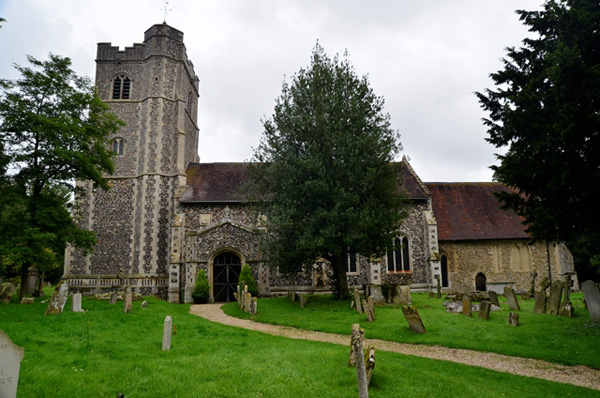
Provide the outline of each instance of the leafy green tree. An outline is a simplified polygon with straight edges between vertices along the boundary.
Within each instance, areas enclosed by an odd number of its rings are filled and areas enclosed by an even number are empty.
[[[95,238],[92,232],[80,229],[74,219],[76,215],[69,199],[76,190],[73,180],[92,181],[97,188],[109,189],[103,173],[112,173],[111,152],[106,141],[108,135],[115,133],[123,123],[108,111],[108,106],[101,101],[89,79],[78,77],[72,69],[70,59],[50,54],[48,61],[41,61],[28,56],[31,67],[14,66],[22,74],[19,80],[0,80],[0,140],[3,144],[3,156],[7,164],[8,175],[4,174],[2,179],[0,204],[2,212],[0,219],[0,258],[18,266],[21,272],[21,298],[27,292],[27,270],[32,265],[42,269],[48,264],[56,263],[68,242],[89,252],[95,244]]]
[[[501,199],[506,207],[514,210],[523,217],[533,238],[551,241],[565,241],[574,253],[579,273],[587,274],[591,256],[600,254],[600,214],[597,210],[600,194],[600,50],[600,8],[596,0],[552,0],[545,3],[541,11],[517,11],[521,20],[536,36],[524,39],[520,48],[508,48],[503,69],[491,75],[496,88],[477,95],[483,109],[489,112],[489,118],[484,120],[489,136],[488,141],[499,148],[508,147],[506,154],[498,156],[500,164],[492,167],[497,180],[517,189],[518,193],[503,195]]]
[[[397,179],[397,165],[392,163],[401,148],[398,133],[390,127],[390,116],[383,111],[384,100],[373,93],[366,76],[358,77],[346,54],[343,60],[328,57],[318,42],[312,53],[310,67],[301,70],[292,77],[291,84],[283,83],[281,96],[277,98],[274,113],[270,119],[263,121],[264,131],[260,145],[254,151],[254,164],[250,169],[257,196],[262,195],[262,211],[267,217],[268,235],[266,247],[272,264],[281,270],[292,272],[309,265],[319,258],[324,258],[331,262],[334,275],[334,288],[340,299],[349,296],[346,274],[346,260],[349,252],[367,255],[383,254],[405,215]]]
[[[208,279],[204,270],[202,269],[198,272],[197,276],[194,290],[192,294],[195,303],[205,303],[208,301],[210,290]]]
[[[242,267],[238,281],[240,288],[240,292],[244,292],[244,285],[248,285],[248,292],[254,297],[258,296],[258,286],[256,281],[252,274],[249,264],[244,264],[244,266]]]

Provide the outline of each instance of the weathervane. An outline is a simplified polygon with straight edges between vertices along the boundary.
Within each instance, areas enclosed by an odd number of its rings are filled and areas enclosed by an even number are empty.
[[[165,0],[163,0],[164,5],[163,6],[161,9],[164,10],[164,23],[166,23],[167,13],[173,9],[168,8],[169,4],[169,2]]]

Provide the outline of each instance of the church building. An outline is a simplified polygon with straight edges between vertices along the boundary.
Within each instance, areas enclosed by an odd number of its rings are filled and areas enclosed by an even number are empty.
[[[239,188],[250,180],[245,163],[198,163],[198,112],[199,80],[187,55],[181,32],[165,24],[158,24],[145,31],[144,42],[121,50],[110,43],[99,43],[97,50],[96,85],[99,95],[126,124],[111,140],[115,170],[109,178],[110,191],[95,190],[89,182],[77,182],[87,194],[78,199],[81,210],[81,226],[96,232],[98,243],[93,253],[86,257],[79,249],[67,248],[63,280],[67,280],[71,289],[86,292],[105,292],[130,286],[137,292],[145,295],[154,294],[174,302],[191,302],[197,271],[204,269],[209,279],[211,300],[218,302],[232,301],[242,264],[249,264],[263,296],[283,294],[289,290],[311,293],[329,292],[330,267],[322,258],[293,274],[280,274],[275,264],[269,264],[261,250],[261,240],[266,232],[263,219],[239,198]],[[522,291],[531,288],[532,272],[537,274],[538,283],[544,276],[561,280],[574,272],[572,256],[563,244],[532,242],[516,214],[500,209],[494,193],[508,188],[496,183],[423,183],[407,161],[403,158],[401,176],[403,192],[409,201],[409,213],[391,245],[393,250],[384,258],[366,258],[348,254],[347,271],[349,285],[359,287],[369,284],[404,284],[419,292],[436,289],[438,281],[445,290],[501,290],[506,284]]]

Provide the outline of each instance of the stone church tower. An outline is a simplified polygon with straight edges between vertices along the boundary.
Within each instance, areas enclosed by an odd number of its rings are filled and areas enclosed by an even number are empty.
[[[99,43],[97,51],[96,86],[100,96],[126,125],[112,138],[110,145],[117,155],[113,160],[116,169],[109,179],[111,189],[107,192],[93,189],[88,183],[78,183],[87,193],[80,202],[82,213],[81,223],[84,228],[96,231],[98,243],[92,255],[84,257],[79,250],[68,249],[65,261],[65,275],[72,289],[87,290],[102,290],[130,284],[136,291],[145,294],[159,293],[165,297],[168,289],[171,224],[175,215],[176,202],[186,185],[185,168],[189,162],[198,162],[197,148],[198,143],[197,111],[199,82],[183,42],[183,33],[165,24],[157,24],[146,31],[143,44],[135,44],[122,50],[107,43]]]

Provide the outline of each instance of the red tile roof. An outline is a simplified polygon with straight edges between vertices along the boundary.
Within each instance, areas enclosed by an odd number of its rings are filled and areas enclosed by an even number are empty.
[[[523,239],[531,237],[525,232],[525,227],[514,211],[502,210],[494,193],[502,191],[511,191],[505,186],[498,183],[425,183],[432,194],[432,204],[438,227],[438,237],[440,241],[503,239]]]
[[[240,190],[250,179],[246,163],[190,163],[186,169],[187,179],[187,186],[180,200],[181,203],[228,203],[241,201]],[[400,173],[404,191],[409,199],[425,199],[429,197],[429,193],[426,187],[418,178],[410,166],[404,167],[408,163],[403,162],[403,166]]]

